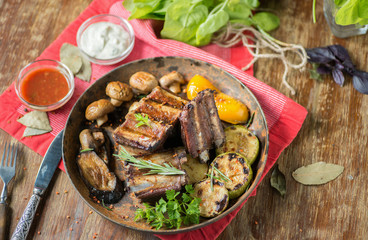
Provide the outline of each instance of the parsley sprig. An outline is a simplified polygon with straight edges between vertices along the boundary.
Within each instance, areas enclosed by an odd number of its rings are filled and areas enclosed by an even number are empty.
[[[114,155],[116,156],[121,160],[129,162],[134,166],[138,168],[139,169],[149,169],[151,170],[143,175],[147,175],[157,174],[164,175],[183,175],[186,173],[185,172],[176,168],[170,163],[163,163],[163,165],[161,165],[154,163],[150,161],[146,161],[139,159],[136,158],[129,154],[125,148],[121,146],[120,147],[120,151],[118,155]]]
[[[147,203],[143,203],[144,208],[138,208],[135,213],[135,221],[146,219],[147,223],[158,230],[164,226],[168,228],[175,228],[179,229],[182,224],[186,225],[193,224],[199,224],[199,218],[200,214],[199,205],[202,199],[198,198],[193,198],[192,196],[194,192],[192,185],[186,185],[185,188],[186,192],[182,194],[180,199],[178,196],[181,193],[174,190],[166,190],[166,200],[162,198],[157,202],[155,206],[152,206]]]
[[[151,128],[153,127],[150,125],[150,121],[147,114],[135,113],[137,114],[134,114],[135,117],[138,122],[135,126],[137,128],[141,126],[146,125],[150,127]]]

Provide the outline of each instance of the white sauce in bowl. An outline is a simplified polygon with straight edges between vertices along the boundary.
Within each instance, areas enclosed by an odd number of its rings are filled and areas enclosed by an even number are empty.
[[[113,23],[107,22],[99,22],[90,25],[81,35],[81,46],[82,50],[90,56],[99,59],[111,59],[119,56],[128,48],[129,44],[129,35],[127,31],[123,27]]]

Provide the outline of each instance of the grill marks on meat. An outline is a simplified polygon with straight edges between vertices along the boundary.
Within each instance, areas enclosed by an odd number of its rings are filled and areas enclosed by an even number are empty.
[[[124,169],[126,177],[126,186],[129,191],[134,193],[136,197],[137,197],[143,200],[151,200],[160,197],[165,194],[166,190],[171,190],[180,191],[181,187],[187,183],[187,175],[176,175],[168,176],[155,174],[153,175],[145,175],[149,170],[140,170],[133,166],[128,162],[124,162]],[[150,161],[157,164],[162,165],[166,162],[166,163],[171,164],[178,169],[182,169],[181,165],[187,161],[186,154],[184,148],[178,148],[167,151],[144,156],[139,158],[140,159],[146,161]]]
[[[206,162],[210,159],[209,150],[215,146],[218,147],[222,145],[225,140],[225,136],[222,124],[219,118],[214,99],[213,90],[207,89],[202,91],[191,101],[185,106],[179,118],[181,126],[181,133],[182,139],[187,150],[190,155],[195,158],[199,157],[201,162]]]
[[[149,95],[133,105],[125,118],[125,122],[115,129],[114,134],[115,141],[121,144],[137,148],[147,150],[151,152],[161,148],[167,138],[172,132],[180,114],[187,101],[179,97],[164,90],[160,87],[156,87]],[[136,126],[138,122],[133,114],[141,113],[143,116],[148,115],[149,119],[149,125],[143,125],[137,128]]]

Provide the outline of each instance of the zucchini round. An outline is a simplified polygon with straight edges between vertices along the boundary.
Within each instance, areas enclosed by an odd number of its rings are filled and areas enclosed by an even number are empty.
[[[245,127],[240,125],[234,125],[229,127],[224,130],[226,139],[225,143],[221,147],[216,149],[216,154],[219,155],[223,153],[230,152],[236,152],[241,154],[245,156],[249,163],[252,165],[256,159],[258,155],[260,146],[258,138],[251,132]]]
[[[201,162],[197,159],[192,157],[188,154],[187,155],[187,162],[183,163],[181,167],[186,171],[188,178],[188,184],[194,184],[202,180],[207,177],[208,167],[207,163],[199,163]]]
[[[212,164],[211,164],[209,169],[209,173],[211,173],[213,165],[216,168],[230,180],[224,180],[225,186],[228,190],[230,199],[233,199],[238,197],[245,192],[246,189],[253,177],[253,173],[249,163],[241,154],[233,152],[228,152],[230,153],[225,153],[220,155],[216,157]],[[225,178],[216,170],[212,172],[216,178]]]
[[[195,197],[201,198],[201,202],[199,207],[200,211],[200,216],[208,218],[217,216],[223,212],[227,208],[229,201],[229,196],[228,191],[225,186],[223,182],[215,180],[213,180],[213,192],[211,186],[211,179],[204,179],[196,184],[194,188],[194,193]]]

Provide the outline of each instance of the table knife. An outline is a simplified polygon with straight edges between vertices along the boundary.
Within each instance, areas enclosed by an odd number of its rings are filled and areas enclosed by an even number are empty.
[[[62,141],[63,131],[61,131],[52,142],[48,149],[39,169],[34,185],[33,194],[30,199],[16,228],[16,229],[11,238],[11,240],[25,240],[30,228],[35,214],[42,195],[45,191],[51,180],[62,156]]]

